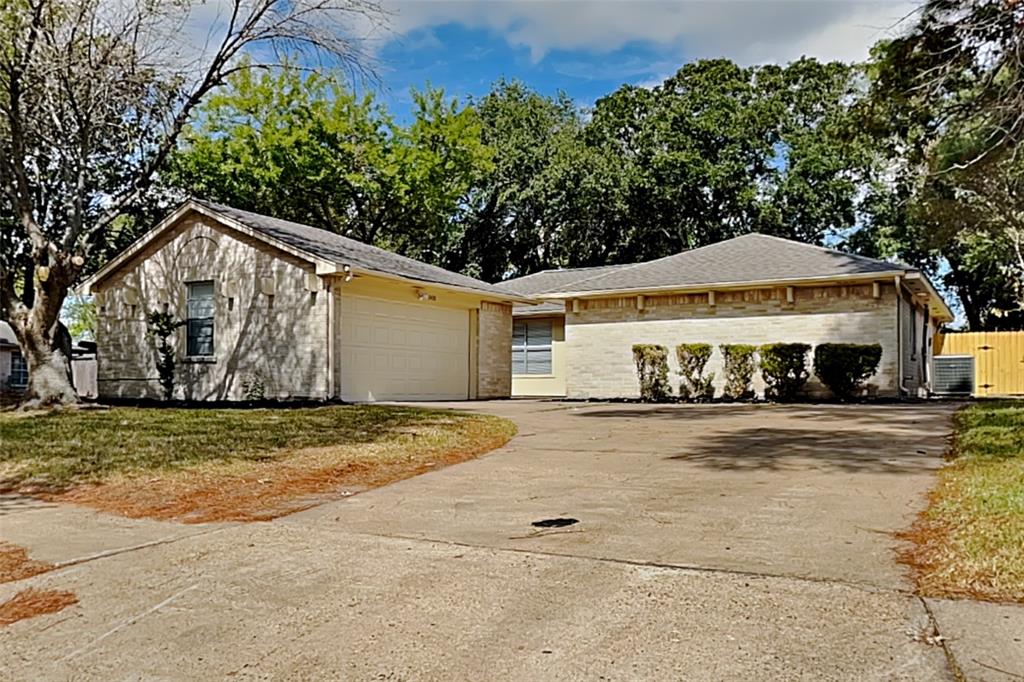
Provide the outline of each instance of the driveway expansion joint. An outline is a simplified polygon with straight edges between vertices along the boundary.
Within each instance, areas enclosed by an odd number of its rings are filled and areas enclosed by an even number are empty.
[[[953,676],[956,682],[968,682],[967,678],[963,672],[945,638],[942,634],[936,617],[933,610],[924,597],[917,596],[918,601],[920,602],[928,617],[930,626],[933,632],[937,643],[942,649],[950,672]]]
[[[167,536],[150,541],[133,545],[106,550],[64,561],[55,562],[54,572],[94,561],[155,547],[172,544],[182,540],[190,539],[212,534],[235,528],[241,524],[232,524],[209,529],[194,533]]]
[[[654,568],[672,570],[683,572],[707,573],[731,576],[765,579],[779,579],[823,585],[836,585],[876,594],[889,594],[919,599],[912,589],[879,586],[871,583],[830,578],[712,567],[705,566],[608,557],[599,557],[570,553],[521,548],[514,548],[480,544],[451,540],[396,534],[364,532],[347,530],[337,531],[365,536],[484,550],[549,557],[646,568]]]

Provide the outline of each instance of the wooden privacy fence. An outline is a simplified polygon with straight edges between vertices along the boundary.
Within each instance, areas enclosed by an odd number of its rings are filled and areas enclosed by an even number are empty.
[[[974,395],[979,397],[1018,396],[1024,395],[1024,331],[1007,331],[1003,332],[970,332],[941,334],[936,337],[936,355],[969,355],[975,359],[975,382]]]

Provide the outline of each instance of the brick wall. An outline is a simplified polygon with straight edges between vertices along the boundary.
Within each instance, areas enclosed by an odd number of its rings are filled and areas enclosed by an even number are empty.
[[[182,320],[186,315],[186,282],[212,279],[215,292],[214,355],[211,361],[191,361],[186,358],[186,331],[180,327],[175,338],[178,357],[176,397],[196,400],[243,399],[243,382],[258,375],[264,380],[267,398],[323,398],[327,392],[326,329],[327,292],[313,293],[306,289],[307,275],[313,272],[312,266],[260,242],[221,228],[217,223],[196,214],[183,216],[181,223],[95,290],[100,294],[98,329],[98,388],[101,397],[159,397],[154,340],[147,338],[145,316],[149,311],[167,309]],[[273,282],[273,297],[261,291],[265,279]]]
[[[512,327],[512,305],[494,303],[483,301],[480,305],[478,316],[478,363],[477,374],[478,386],[477,397],[481,399],[510,397],[511,393],[511,349]]]
[[[881,284],[879,298],[874,298],[872,284],[862,285],[793,288],[794,302],[788,302],[786,288],[763,289],[715,293],[715,306],[711,306],[705,293],[645,297],[641,311],[635,296],[577,301],[578,313],[567,305],[566,336],[568,366],[567,393],[570,398],[638,397],[639,391],[631,350],[634,343],[656,343],[670,348],[670,377],[674,392],[678,390],[678,369],[673,350],[680,343],[708,342],[716,347],[707,369],[715,373],[716,392],[720,395],[724,382],[719,343],[744,343],[801,342],[813,345],[824,342],[880,343],[884,349],[878,373],[868,381],[879,395],[895,395],[897,388],[896,292],[893,284]],[[817,395],[826,391],[812,375],[807,392]],[[755,374],[755,390],[763,394],[763,381]]]

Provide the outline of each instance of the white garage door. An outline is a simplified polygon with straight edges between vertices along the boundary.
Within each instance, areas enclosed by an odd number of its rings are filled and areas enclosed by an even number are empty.
[[[353,401],[463,399],[468,398],[469,366],[469,311],[442,308],[429,304],[404,303],[358,296],[341,296],[340,336],[341,394],[343,399]]]

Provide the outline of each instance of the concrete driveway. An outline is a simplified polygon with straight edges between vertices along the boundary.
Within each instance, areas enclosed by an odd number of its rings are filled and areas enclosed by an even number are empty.
[[[908,526],[942,461],[952,408],[946,405],[838,406],[650,406],[512,401],[451,406],[505,415],[518,422],[521,434],[507,446],[482,458],[264,524],[203,526],[129,522],[70,508],[16,507],[0,519],[0,537],[29,547],[40,558],[67,562],[83,551],[59,540],[71,532],[112,553],[21,583],[75,590],[82,603],[63,613],[20,623],[0,631],[0,660],[11,678],[142,679],[220,678],[381,679],[955,679],[956,660],[936,637],[938,625],[927,603],[915,597],[894,557],[892,531]],[[561,517],[578,521],[564,527],[540,528],[532,523]]]

